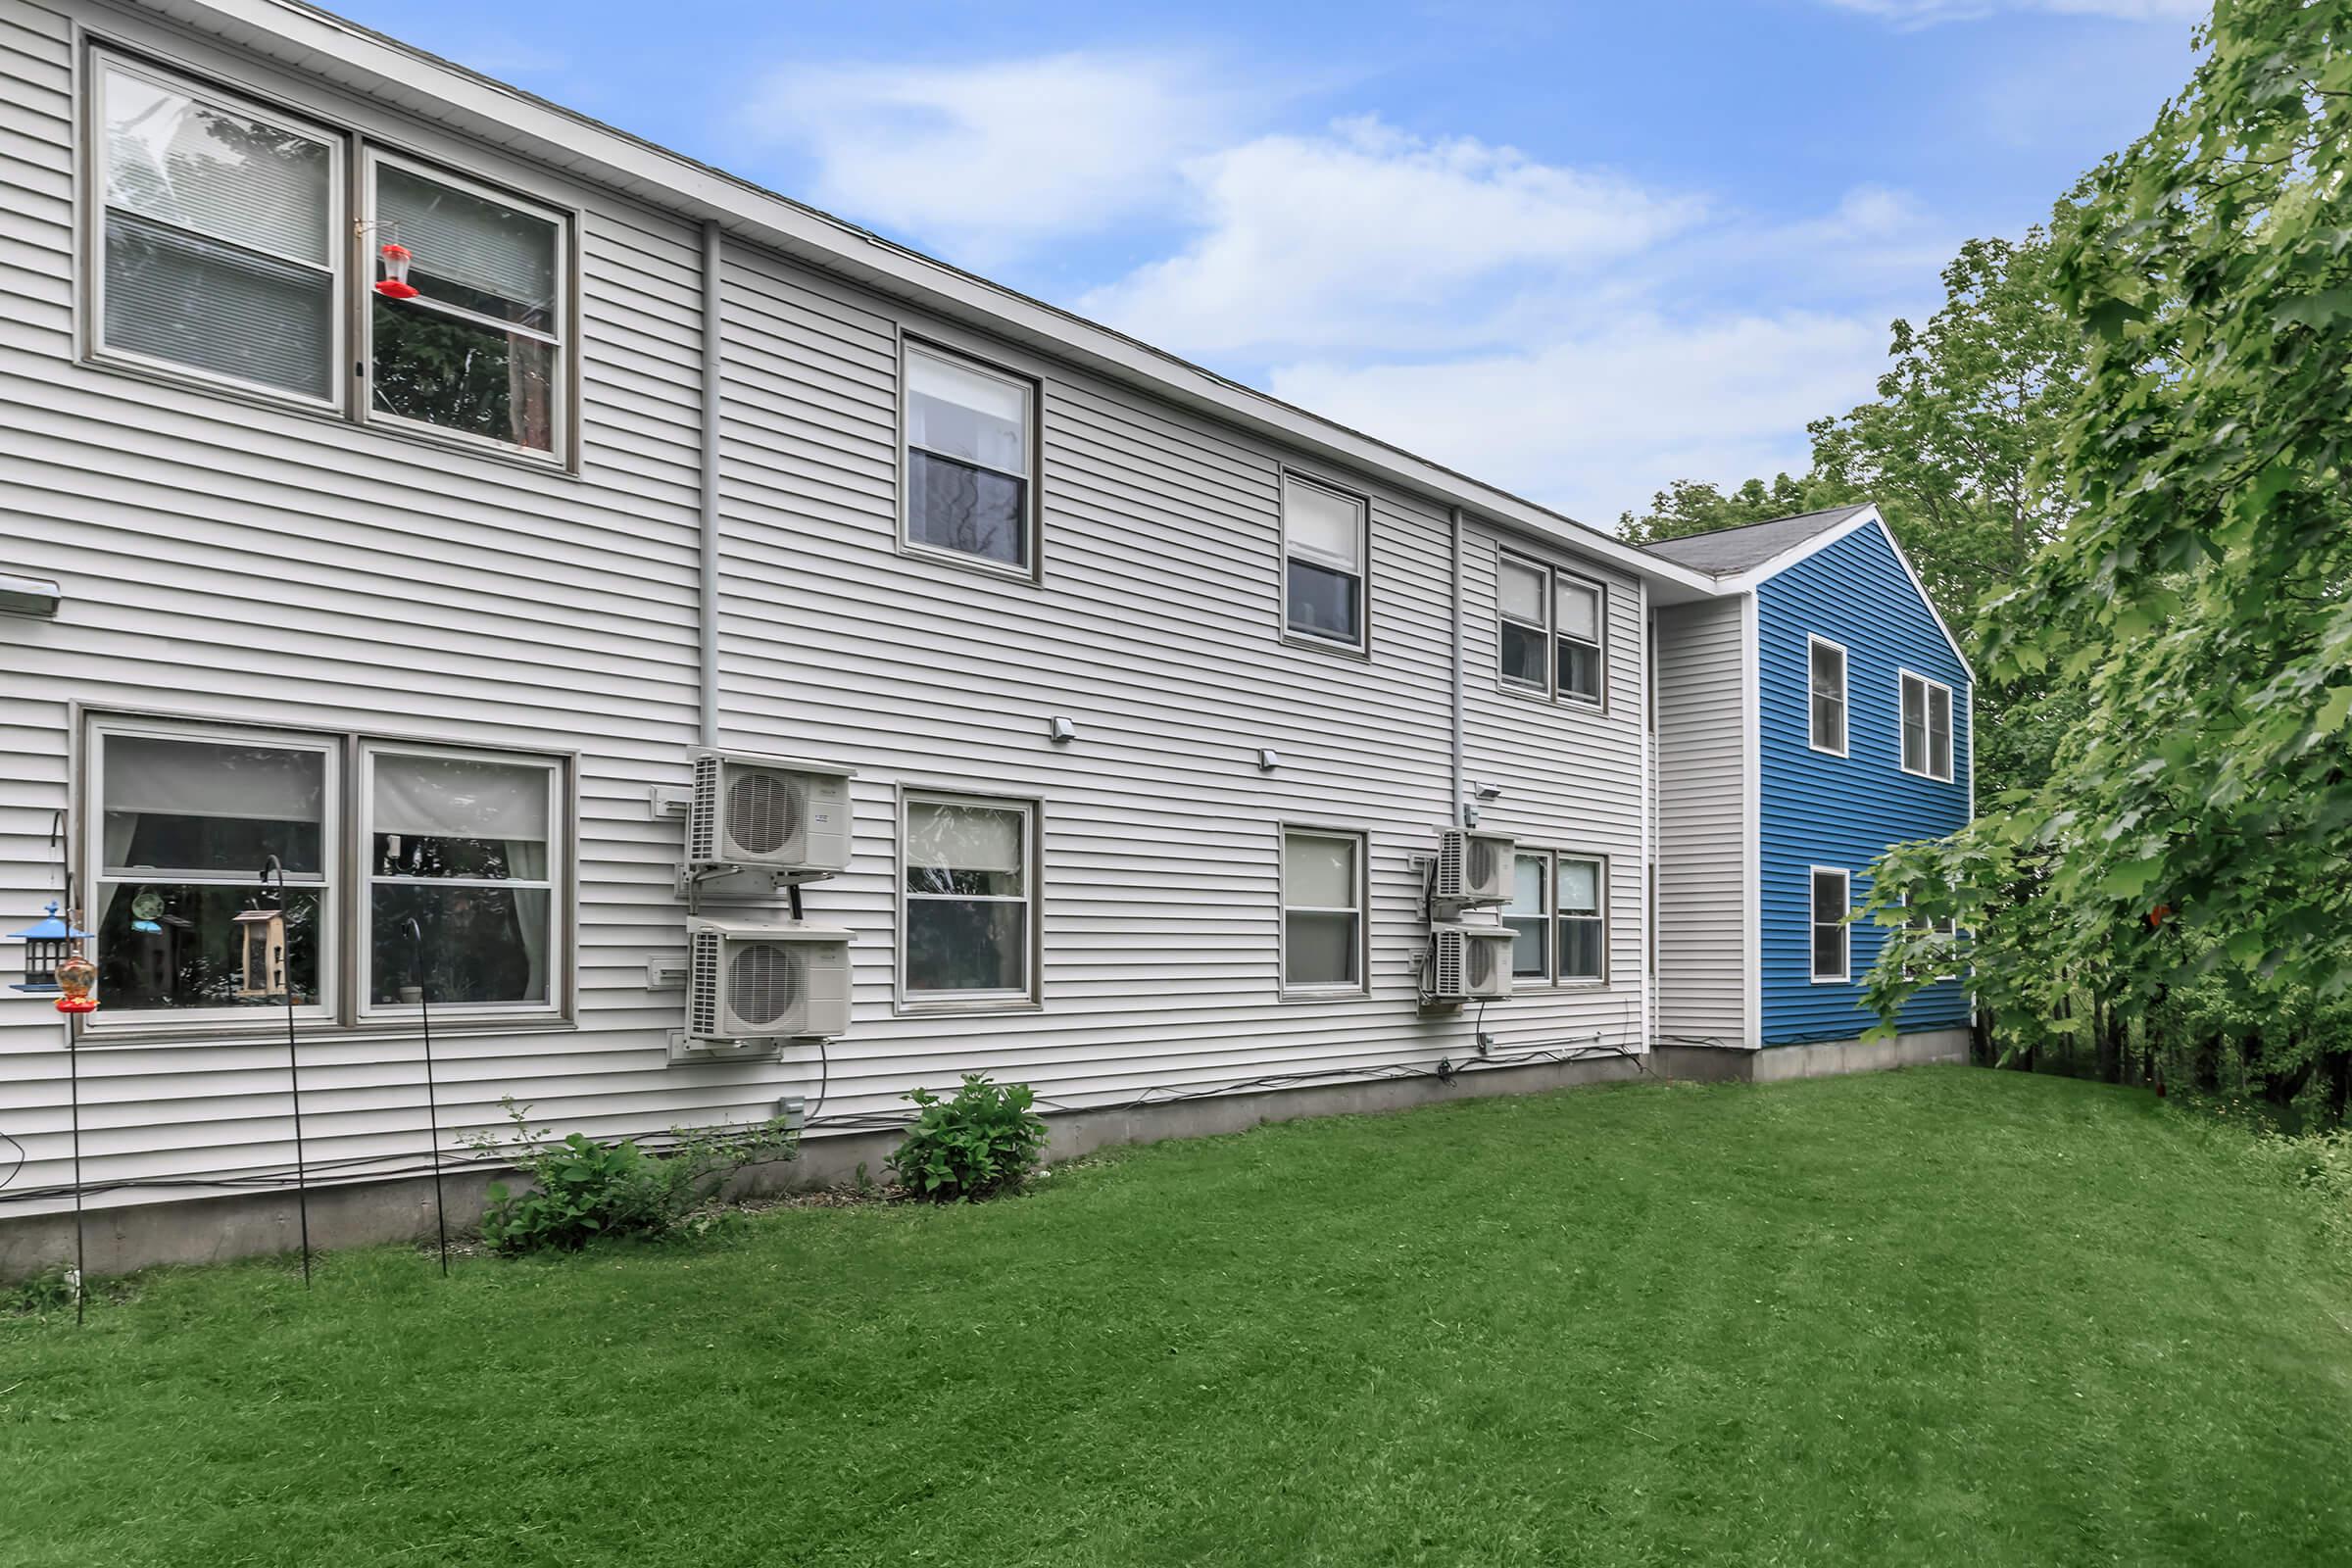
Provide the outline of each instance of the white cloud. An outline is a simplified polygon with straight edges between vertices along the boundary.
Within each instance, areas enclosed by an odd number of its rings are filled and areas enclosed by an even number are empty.
[[[2092,17],[2137,23],[2200,21],[2211,12],[2211,0],[1826,0],[1837,8],[1878,17],[1907,26],[1926,26],[1947,22],[1974,20],[2001,13],[2035,12],[2054,15]]]
[[[1373,340],[1390,353],[1503,335],[1524,297],[1644,250],[1701,219],[1700,202],[1653,193],[1617,176],[1535,163],[1514,150],[1466,138],[1433,141],[1411,137],[1368,117],[1337,122],[1325,134],[1265,136],[1186,162],[1199,234],[1185,249],[1081,300],[1080,310],[1196,353],[1366,344]],[[1464,293],[1475,285],[1483,298],[1465,314]]]
[[[743,114],[754,134],[801,149],[812,162],[816,203],[939,241],[965,257],[1002,258],[1043,238],[1099,232],[1141,213],[1162,210],[1175,198],[1178,163],[1232,138],[1251,112],[1249,97],[1217,84],[1204,67],[1189,60],[1069,53],[1040,58],[956,67],[872,65],[797,68],[769,76]]]
[[[1276,370],[1271,381],[1276,395],[1500,486],[1556,506],[1589,524],[1606,527],[1677,477],[1733,481],[1808,466],[1806,421],[1867,398],[1884,364],[1886,339],[1883,316],[1740,315],[1686,321],[1644,312],[1525,351],[1420,365],[1301,364]]]

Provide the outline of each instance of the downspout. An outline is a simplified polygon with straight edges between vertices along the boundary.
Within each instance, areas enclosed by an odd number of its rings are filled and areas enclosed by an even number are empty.
[[[1463,614],[1464,520],[1460,507],[1450,508],[1450,571],[1451,667],[1450,715],[1450,774],[1452,803],[1448,815],[1448,826],[1466,826],[1467,781],[1465,777]]]
[[[700,404],[703,427],[701,442],[698,619],[699,633],[699,743],[706,748],[719,744],[719,623],[721,385],[723,319],[720,227],[715,220],[706,220],[702,226],[702,343]]]

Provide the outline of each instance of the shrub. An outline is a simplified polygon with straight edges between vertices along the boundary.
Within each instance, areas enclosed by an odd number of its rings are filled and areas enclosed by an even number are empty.
[[[1034,1094],[1026,1084],[1000,1086],[982,1074],[966,1074],[955,1098],[946,1101],[919,1087],[906,1097],[918,1107],[917,1117],[889,1162],[900,1181],[918,1197],[936,1201],[975,1200],[1019,1185],[1035,1166],[1048,1133],[1044,1123],[1032,1111]]]
[[[669,1234],[708,1200],[728,1176],[748,1164],[796,1157],[798,1140],[781,1119],[747,1127],[701,1131],[673,1130],[670,1150],[651,1154],[630,1139],[607,1145],[575,1132],[551,1143],[548,1129],[531,1129],[526,1110],[509,1097],[501,1102],[516,1133],[508,1143],[485,1131],[466,1141],[480,1152],[517,1166],[529,1175],[531,1186],[517,1193],[503,1183],[491,1184],[481,1227],[483,1239],[502,1251],[576,1250],[596,1239],[632,1235],[658,1237]]]
[[[15,1315],[38,1315],[54,1310],[73,1309],[80,1291],[79,1272],[68,1265],[59,1265],[21,1281],[0,1294],[0,1310]]]

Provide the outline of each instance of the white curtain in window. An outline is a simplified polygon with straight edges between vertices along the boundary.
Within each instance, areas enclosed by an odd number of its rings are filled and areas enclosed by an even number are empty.
[[[376,172],[376,220],[384,238],[396,238],[414,253],[416,271],[507,301],[512,311],[482,310],[482,314],[523,319],[544,329],[551,327],[556,289],[557,227],[546,220],[434,181],[403,169],[383,165]]]
[[[1501,612],[1507,616],[1537,625],[1544,623],[1544,601],[1545,572],[1508,560],[1501,563],[1498,596]]]
[[[1297,479],[1285,479],[1283,498],[1286,537],[1291,554],[1355,570],[1359,563],[1363,514],[1360,506],[1352,500]]]
[[[1348,840],[1294,835],[1286,843],[1285,904],[1293,907],[1353,908],[1356,903],[1354,844]]]
[[[1026,470],[1028,392],[1020,386],[910,347],[907,354],[908,403],[907,440],[913,447],[1016,475]]]
[[[126,735],[109,735],[104,742],[104,810],[109,813],[145,813],[315,823],[322,818],[324,756],[317,752]]]
[[[1021,844],[1024,813],[1014,809],[970,806],[949,802],[908,802],[907,809],[906,857],[909,869],[931,867],[976,872],[1018,873],[1022,868]]]
[[[503,842],[511,873],[533,881],[547,876],[549,826],[549,771],[534,765],[378,752],[373,760],[372,832],[379,834]]]
[[[329,260],[327,226],[330,152],[322,141],[208,105],[119,71],[107,70],[103,79],[105,133],[105,190],[107,203],[241,246],[326,266]]]
[[[1558,906],[1562,912],[1581,913],[1596,912],[1599,906],[1598,866],[1594,861],[1562,858],[1557,866]]]
[[[1518,856],[1515,860],[1513,894],[1505,912],[1520,915],[1541,915],[1544,913],[1544,891],[1545,861],[1543,856]]]
[[[1600,596],[1597,590],[1588,585],[1562,581],[1557,589],[1558,628],[1561,634],[1594,642],[1599,641],[1599,615]]]

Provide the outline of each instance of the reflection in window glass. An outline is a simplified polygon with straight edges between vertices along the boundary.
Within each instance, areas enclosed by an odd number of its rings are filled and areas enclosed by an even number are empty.
[[[1513,977],[1542,980],[1550,976],[1549,945],[1550,913],[1547,899],[1550,858],[1542,854],[1519,854],[1515,859],[1512,898],[1502,912],[1502,922],[1513,931]]]
[[[1367,514],[1364,501],[1294,475],[1284,478],[1282,498],[1286,552],[1286,626],[1293,632],[1351,645],[1363,643],[1363,570]]]
[[[1296,987],[1350,987],[1360,985],[1361,906],[1360,841],[1350,836],[1291,831],[1284,839],[1284,983]]]
[[[908,798],[906,810],[903,981],[908,995],[1028,995],[1031,916],[1028,866],[1029,810],[1025,806],[952,798]]]
[[[553,885],[550,879],[551,790],[558,773],[553,763],[483,759],[371,749],[368,831],[369,876],[368,996],[374,1004],[484,1005],[545,1004],[552,1000]]]
[[[907,542],[1017,566],[1027,565],[1032,388],[1025,383],[910,344],[906,347]]]
[[[1558,976],[1561,980],[1597,980],[1605,977],[1605,924],[1602,862],[1596,859],[1564,856],[1557,858]]]

